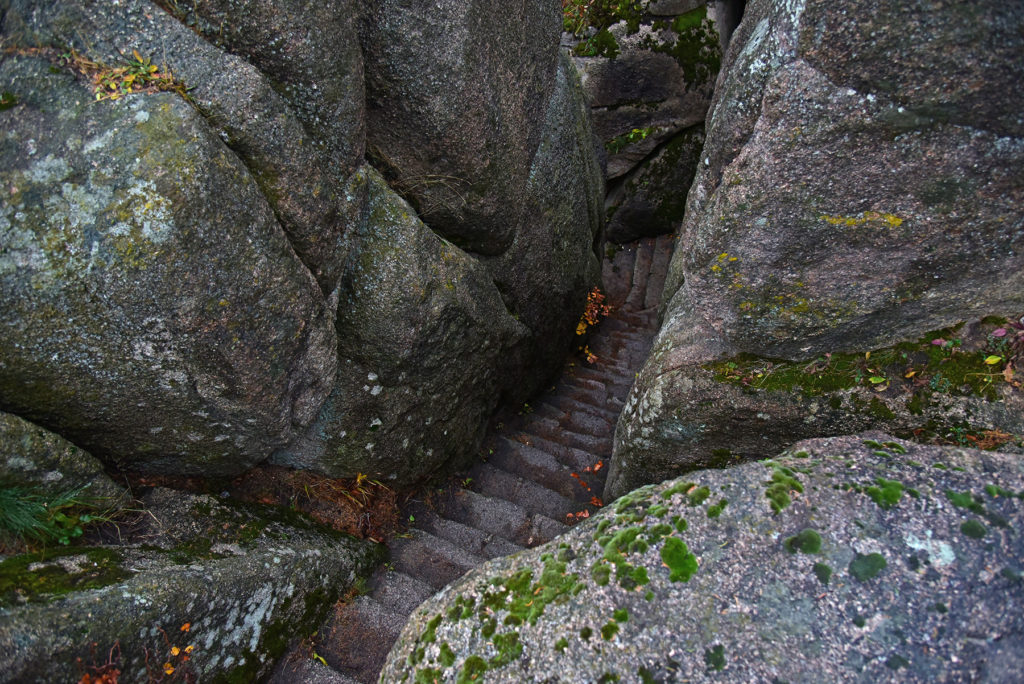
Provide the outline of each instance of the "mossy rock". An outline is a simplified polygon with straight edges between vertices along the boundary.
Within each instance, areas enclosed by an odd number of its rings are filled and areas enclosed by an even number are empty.
[[[380,547],[328,532],[308,521],[294,519],[284,522],[280,513],[251,507],[229,506],[199,497],[163,494],[167,502],[182,504],[179,520],[159,505],[151,511],[154,537],[166,546],[65,548],[12,557],[0,562],[0,665],[8,675],[25,682],[73,681],[111,662],[128,680],[146,681],[148,668],[158,667],[166,674],[167,666],[203,681],[252,681],[269,673],[275,661],[295,640],[315,633],[330,606],[358,577],[365,577],[380,560]]]
[[[1024,476],[1014,455],[948,447],[923,446],[876,432],[804,441],[769,461],[690,473],[686,477],[633,490],[551,543],[479,566],[425,602],[414,613],[387,659],[383,681],[463,681],[474,675],[495,681],[842,681],[848,679],[888,680],[895,669],[905,679],[970,678],[980,671],[995,682],[1015,678],[1019,662],[1012,649],[1024,629],[1024,596],[1019,588],[1019,569],[1024,559]],[[900,482],[910,494],[891,505],[880,505],[867,491],[881,479]],[[778,507],[768,492],[781,484],[787,488],[789,503]],[[716,518],[704,513],[719,497],[729,501]],[[970,634],[1000,634],[1003,638],[977,642]],[[950,505],[948,491],[973,510]],[[973,531],[983,523],[988,531],[981,538]]]

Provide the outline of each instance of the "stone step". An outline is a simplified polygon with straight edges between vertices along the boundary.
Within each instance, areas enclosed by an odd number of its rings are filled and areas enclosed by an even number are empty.
[[[602,260],[602,278],[608,303],[617,308],[624,304],[632,286],[632,281],[636,251],[635,247],[629,246],[617,251],[611,260],[606,258]]]
[[[381,604],[393,612],[406,615],[411,614],[414,609],[435,592],[434,587],[421,580],[403,572],[389,569],[385,566],[377,570],[371,578],[369,585],[371,589],[370,595]]]
[[[570,394],[556,393],[548,394],[540,403],[541,406],[549,406],[557,410],[568,413],[577,412],[589,414],[613,423],[618,420],[618,413],[603,407],[599,407],[587,402],[580,401]]]
[[[460,491],[445,504],[445,510],[441,512],[443,516],[528,548],[547,542],[568,529],[562,522],[540,514],[531,514],[524,507],[497,497],[490,497],[467,489]]]
[[[501,537],[444,517],[422,505],[418,507],[412,506],[408,509],[415,517],[415,526],[426,531],[435,536],[448,541],[475,555],[488,559],[512,554],[525,548]]]
[[[554,520],[560,520],[579,507],[576,503],[558,492],[530,479],[508,472],[489,463],[478,463],[469,471],[473,481],[471,486],[473,490],[483,495],[498,498],[517,503],[530,512],[543,515]]]
[[[408,618],[408,614],[400,614],[389,610],[369,596],[359,596],[350,602],[336,606],[320,633],[314,648],[317,654],[323,658],[332,669],[358,682],[369,684],[376,681],[388,653]]]
[[[611,436],[597,436],[568,430],[557,421],[548,418],[536,417],[530,422],[531,431],[540,436],[556,443],[581,449],[605,457],[606,455],[610,456],[611,442]]]
[[[644,302],[646,295],[646,290],[654,254],[654,240],[649,238],[640,239],[636,255],[631,289],[625,303],[624,308],[636,310],[644,308]]]
[[[508,437],[509,441],[537,449],[552,455],[561,463],[573,471],[580,472],[589,467],[593,468],[603,457],[584,450],[555,443],[540,436],[524,432]]]
[[[433,535],[421,529],[412,528],[403,536],[395,539],[390,543],[391,563],[394,569],[409,575],[431,586],[435,589],[440,589],[452,581],[462,576],[465,572],[487,560],[449,541]]]
[[[503,440],[493,454],[488,457],[488,463],[507,472],[524,474],[534,481],[540,483],[577,504],[589,500],[589,495],[584,497],[580,487],[576,484],[571,474],[574,470],[560,461],[553,453],[525,444],[509,440]],[[563,516],[568,511],[562,511]]]
[[[306,649],[294,649],[289,655],[281,660],[268,680],[268,684],[295,684],[300,682],[304,684],[363,684],[358,680],[350,677],[320,663]]]

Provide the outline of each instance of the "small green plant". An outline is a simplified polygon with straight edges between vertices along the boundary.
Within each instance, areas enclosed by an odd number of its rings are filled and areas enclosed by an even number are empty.
[[[174,92],[188,99],[188,89],[167,67],[154,65],[149,57],[143,57],[137,50],[133,50],[131,58],[127,58],[121,65],[112,67],[97,61],[91,60],[73,50],[61,56],[61,63],[89,77],[92,81],[96,100],[117,100],[130,94],[165,91]]]
[[[634,128],[629,131],[610,140],[605,143],[605,149],[611,155],[616,154],[626,147],[643,141],[651,134],[656,131],[656,127],[645,127],[643,128]]]
[[[0,540],[5,546],[13,544],[28,546],[34,544],[44,545],[55,542],[66,546],[74,539],[82,535],[88,525],[109,521],[114,512],[106,503],[106,499],[85,495],[86,485],[56,494],[48,494],[35,492],[21,486],[0,486]]]

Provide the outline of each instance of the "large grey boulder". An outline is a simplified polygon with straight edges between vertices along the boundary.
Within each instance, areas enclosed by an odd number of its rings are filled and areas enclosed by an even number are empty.
[[[866,435],[804,441],[774,460],[708,471],[631,492],[554,542],[479,566],[417,609],[389,656],[381,681],[493,681],[497,682],[658,681],[726,682],[747,681],[1014,681],[1019,677],[1020,647],[1024,640],[1024,471],[1017,456],[963,449],[922,446],[870,432]]]
[[[589,291],[600,283],[600,265],[597,255],[604,225],[602,203],[605,182],[592,143],[590,120],[577,75],[567,57],[560,56],[552,95],[542,121],[542,135],[532,161],[521,222],[508,249],[499,256],[480,258],[489,270],[510,314],[524,324],[530,336],[510,360],[513,368],[520,368],[518,380],[503,385],[507,401],[514,405],[526,400],[558,371],[576,338],[575,331]]]
[[[600,50],[594,56],[587,40],[576,45],[574,61],[578,68],[592,109],[595,133],[609,147],[608,170],[609,179],[617,178],[636,166],[655,149],[681,131],[704,122],[720,64],[722,49],[714,22],[709,20],[704,2],[674,16],[641,15],[634,26],[623,19],[606,30],[615,42],[615,50]],[[644,134],[629,137],[630,131],[640,131]]]
[[[292,246],[327,295],[336,287],[349,247],[349,234],[360,218],[365,198],[362,186],[350,184],[351,170],[361,162],[364,132],[361,78],[344,70],[360,68],[358,54],[352,54],[354,41],[337,41],[329,52],[322,42],[293,35],[302,19],[279,10],[274,13],[275,26],[291,31],[287,49],[261,42],[247,51],[239,49],[240,56],[222,51],[170,15],[145,0],[92,0],[54,5],[36,0],[11,0],[2,25],[7,40],[14,47],[52,46],[61,55],[71,46],[84,56],[111,67],[123,65],[133,50],[169,71],[187,87],[190,101],[206,122],[248,169],[285,231]],[[266,16],[249,7],[227,22],[222,16],[213,33],[224,39],[226,28],[241,23],[252,33],[258,28],[244,21]],[[351,22],[334,3],[330,21],[319,16],[318,23],[342,33]],[[271,70],[267,75],[245,59],[252,55],[267,58],[256,63]],[[319,78],[317,88],[301,87],[304,78]],[[338,67],[329,78],[320,73],[330,65]],[[199,20],[189,15],[180,17],[195,25]],[[213,6],[204,2],[201,6],[212,13]]]
[[[274,662],[293,641],[311,635],[340,594],[380,561],[376,546],[327,532],[296,516],[286,520],[270,509],[229,506],[207,496],[189,496],[158,489],[147,498],[148,513],[141,534],[160,534],[143,547],[98,547],[70,548],[12,557],[0,563],[0,681],[34,682],[77,681],[85,674],[98,675],[116,667],[123,681],[146,681],[172,676],[199,681],[252,681],[269,674]]]
[[[608,220],[606,239],[618,243],[673,232],[682,220],[686,195],[694,176],[702,138],[699,132],[706,115],[726,42],[721,35],[731,30],[730,20],[716,4],[699,1],[644,2],[608,9],[592,7],[586,15],[594,26],[564,36],[563,42],[572,49],[592,111],[595,132],[608,153],[607,170],[610,185],[606,205]],[[570,19],[566,28],[577,30]],[[620,19],[605,29],[603,24]]]
[[[479,0],[445,0],[433,3],[374,0],[363,5],[360,30],[367,78],[368,153],[432,229],[467,251],[492,255],[505,251],[513,241],[523,205],[532,159],[541,138],[544,116],[554,85],[561,20],[557,3],[546,0],[528,0],[516,7],[514,20],[490,3]]]
[[[626,481],[609,480],[609,496],[672,474],[679,453],[707,464],[712,450],[700,433],[722,431],[731,420],[729,402],[688,415],[697,395],[690,386],[707,384],[706,363],[746,362],[740,354],[806,364],[828,354],[863,353],[915,342],[930,332],[988,316],[1015,317],[1024,309],[1024,256],[1019,249],[1024,227],[1020,206],[1024,180],[1015,172],[1024,162],[1020,97],[1010,84],[1020,81],[1023,14],[994,1],[973,4],[966,34],[958,32],[964,6],[951,2],[881,7],[862,2],[751,2],[730,47],[708,123],[707,138],[664,294],[664,324],[619,425],[615,461]],[[808,434],[775,424],[772,410],[760,410],[767,452]],[[962,78],[937,77],[945,64]],[[822,423],[820,434],[836,434]]]
[[[611,188],[607,199],[608,219],[605,234],[609,241],[623,243],[645,236],[654,236],[673,233],[680,225],[685,214],[686,196],[695,175],[704,141],[703,125],[698,125],[681,132],[651,154],[650,158],[629,171]]]
[[[101,462],[82,449],[53,433],[11,414],[0,412],[0,486],[21,488],[50,495],[59,495],[81,489],[81,496],[96,501],[101,507],[108,506],[112,508],[127,504],[130,498],[126,490],[115,483],[104,471]]]
[[[52,429],[107,462],[136,471],[233,475],[274,454],[277,461],[342,477],[363,474],[409,482],[476,452],[487,421],[501,402],[520,401],[560,368],[589,289],[599,280],[595,249],[602,227],[603,184],[578,83],[557,51],[558,5],[534,2],[522,23],[510,23],[487,7],[451,2],[442,13],[425,5],[281,2],[152,3],[145,0],[88,0],[72,3],[8,0],[1,17],[12,106],[0,112],[12,124],[4,154],[7,184],[20,192],[3,198],[4,291],[20,302],[0,315],[4,331],[17,331],[0,343],[0,407]],[[178,94],[149,92],[95,102],[89,80],[142,59],[179,82]],[[99,251],[53,278],[53,293],[29,283],[33,269],[64,249],[92,249]],[[157,251],[151,243],[154,218],[136,215],[142,232],[125,232],[123,213],[154,212],[180,232]],[[46,226],[69,217],[62,235],[27,234],[25,206],[36,207]],[[56,212],[43,202],[82,185],[93,203]],[[131,263],[109,262],[102,237],[111,229]],[[51,156],[68,167],[39,173],[31,163]],[[368,130],[371,160],[386,173],[387,184],[365,163]],[[141,183],[128,202],[117,195]],[[437,39],[446,49],[418,49]]]
[[[273,462],[301,468],[311,468],[339,477],[364,473],[390,481],[406,482],[432,472],[446,462],[464,460],[475,453],[489,417],[501,398],[500,389],[508,385],[507,362],[522,345],[528,330],[506,310],[498,290],[483,265],[427,228],[408,204],[388,187],[379,174],[371,170],[367,177],[369,199],[367,220],[339,291],[339,372],[334,388],[306,436],[274,454]]]
[[[336,360],[333,315],[312,276],[297,257],[247,168],[228,150],[191,106],[171,92],[96,103],[91,90],[72,75],[37,57],[7,56],[0,65],[4,86],[18,98],[18,105],[1,112],[6,133],[1,149],[4,192],[0,218],[0,285],[5,301],[0,318],[0,406],[55,431],[97,455],[127,468],[209,475],[238,473],[264,459],[314,418],[333,381]]]

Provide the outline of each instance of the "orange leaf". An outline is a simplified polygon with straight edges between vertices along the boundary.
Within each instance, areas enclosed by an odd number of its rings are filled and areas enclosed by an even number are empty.
[[[186,623],[185,623],[181,626],[180,631],[185,632],[187,632],[186,633],[190,631],[191,624],[188,622]]]

